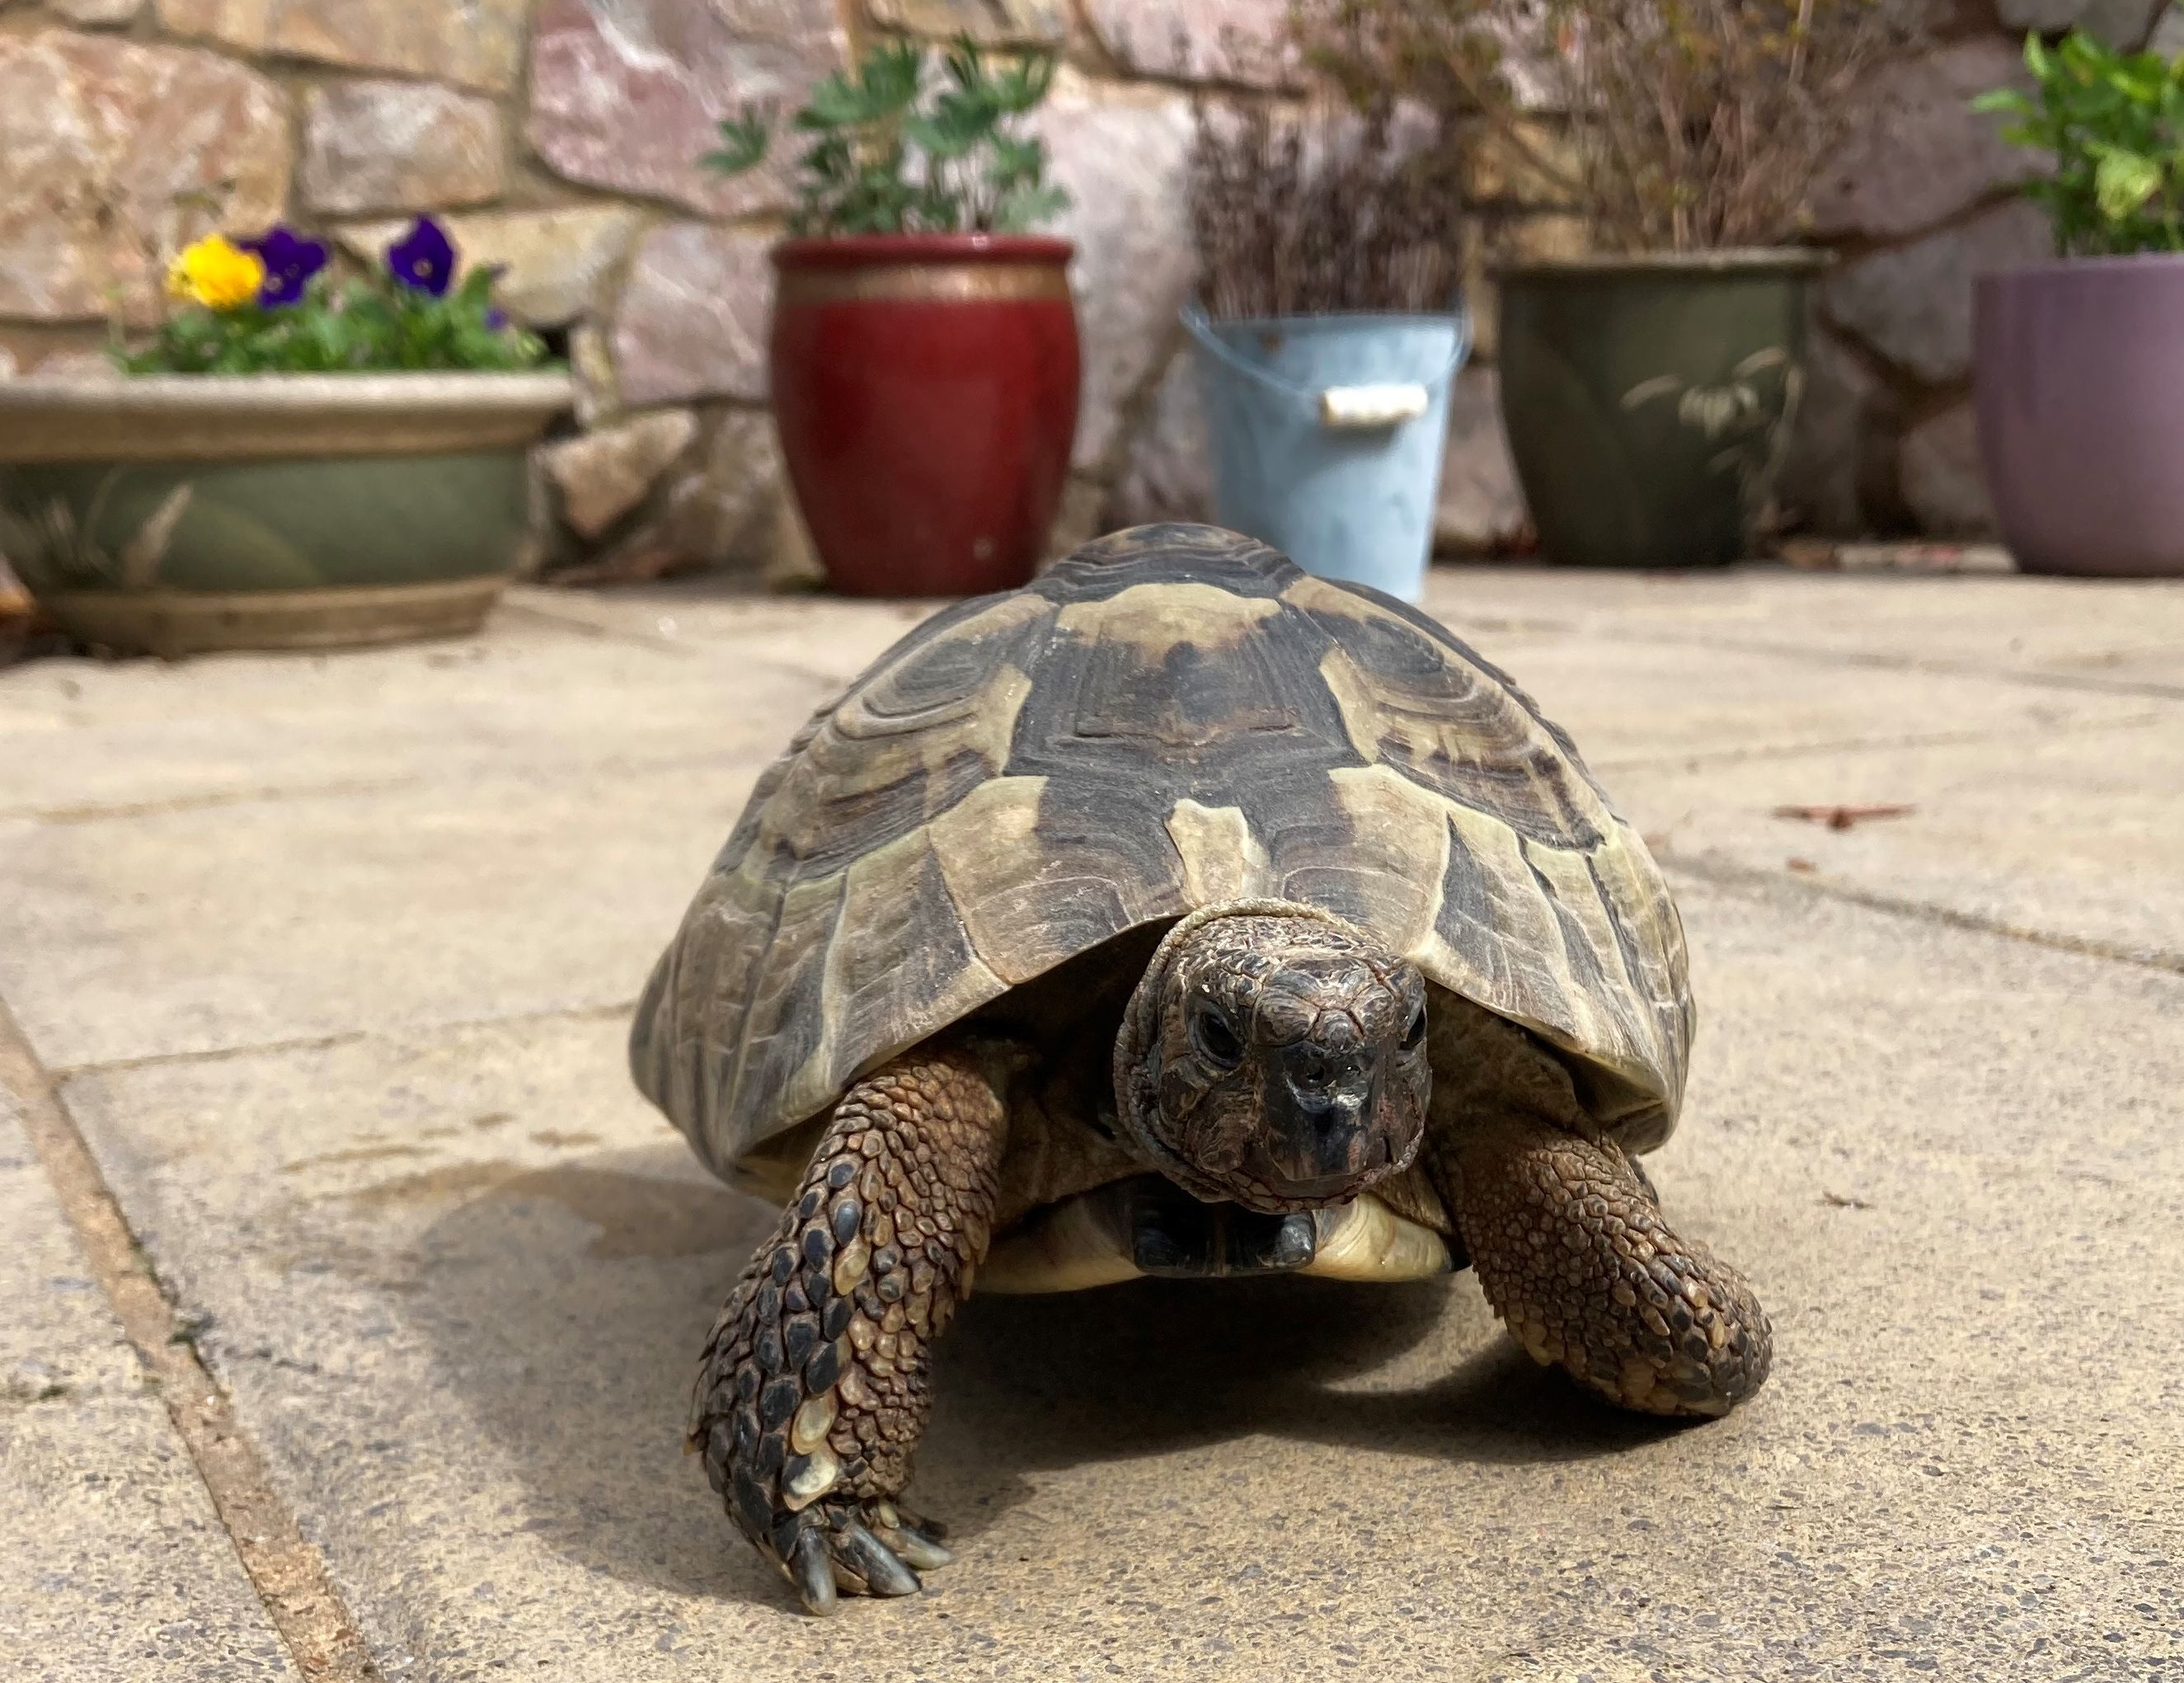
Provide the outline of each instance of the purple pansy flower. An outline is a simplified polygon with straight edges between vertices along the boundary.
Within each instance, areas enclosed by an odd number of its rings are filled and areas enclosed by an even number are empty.
[[[434,298],[445,297],[452,281],[456,261],[454,247],[445,231],[434,219],[426,216],[418,218],[404,237],[389,247],[386,255],[389,271],[398,284]]]
[[[259,307],[268,309],[294,305],[302,302],[309,282],[327,265],[328,253],[325,244],[303,237],[285,226],[277,226],[259,238],[242,242],[242,248],[259,256],[266,272],[258,299]]]

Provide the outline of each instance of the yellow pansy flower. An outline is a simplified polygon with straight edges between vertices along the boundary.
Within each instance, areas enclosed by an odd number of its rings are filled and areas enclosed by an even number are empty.
[[[220,235],[214,234],[196,241],[176,257],[168,271],[167,288],[170,295],[218,310],[233,309],[255,301],[266,278],[265,265],[259,255],[237,247]]]

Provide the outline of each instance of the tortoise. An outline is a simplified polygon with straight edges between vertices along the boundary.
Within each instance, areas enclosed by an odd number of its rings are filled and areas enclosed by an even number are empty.
[[[638,1005],[630,1044],[634,1078],[717,1174],[786,1207],[733,1290],[705,1348],[688,1440],[738,1526],[818,1613],[843,1593],[910,1594],[949,1553],[901,1497],[930,1407],[930,1351],[972,1288],[1056,1291],[1130,1278],[1283,1273],[1398,1281],[1474,1267],[1490,1305],[1529,1352],[1624,1407],[1667,1415],[1718,1416],[1759,1387],[1770,1363],[1769,1323],[1740,1274],[1669,1227],[1636,1156],[1662,1144],[1677,1117],[1694,1023],[1681,923],[1657,866],[1560,731],[1511,680],[1422,612],[1372,590],[1310,577],[1267,545],[1213,527],[1166,523],[1096,540],[1022,589],[949,607],[913,630],[805,726],[764,775]]]

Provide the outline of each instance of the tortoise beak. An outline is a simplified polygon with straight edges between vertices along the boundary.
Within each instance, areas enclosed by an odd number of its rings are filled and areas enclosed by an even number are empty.
[[[1409,1154],[1412,1140],[1395,1138],[1402,1125],[1384,1105],[1381,1060],[1374,1049],[1362,1047],[1336,1050],[1308,1042],[1288,1049],[1262,1086],[1263,1123],[1257,1145],[1256,1179],[1285,1201],[1304,1203],[1337,1201],[1351,1195],[1368,1180]]]

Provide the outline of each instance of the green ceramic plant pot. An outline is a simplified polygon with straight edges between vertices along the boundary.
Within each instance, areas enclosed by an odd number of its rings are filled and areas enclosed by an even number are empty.
[[[217,649],[330,647],[473,631],[505,586],[529,531],[526,449],[571,399],[564,374],[153,376],[93,383],[30,380],[0,383],[0,550],[44,608],[73,636],[104,647],[173,656]]]
[[[1751,554],[1754,526],[1772,490],[1802,393],[1808,287],[1825,256],[1797,249],[1592,259],[1516,265],[1501,272],[1501,397],[1510,445],[1546,559],[1582,566],[1669,567],[1729,563]]]

